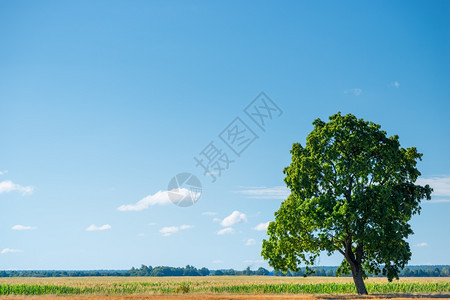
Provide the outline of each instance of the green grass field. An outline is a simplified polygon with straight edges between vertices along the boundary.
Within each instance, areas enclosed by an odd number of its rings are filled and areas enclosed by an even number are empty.
[[[356,290],[351,278],[312,277],[308,278],[249,276],[229,276],[214,277],[209,277],[94,277],[72,278],[0,278],[0,295],[108,295],[141,294],[175,294],[179,293],[248,294],[355,294]],[[365,281],[369,294],[390,294],[394,293],[413,294],[450,293],[450,278],[405,278],[389,283],[385,278],[371,278]]]

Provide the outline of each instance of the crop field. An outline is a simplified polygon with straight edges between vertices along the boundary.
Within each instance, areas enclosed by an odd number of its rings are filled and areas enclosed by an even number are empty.
[[[76,278],[72,277],[56,278],[0,278],[0,296],[14,299],[18,297],[35,298],[31,296],[54,295],[59,299],[63,296],[82,296],[88,299],[102,299],[107,295],[109,300],[113,296],[125,299],[143,299],[151,295],[157,298],[172,296],[178,299],[204,299],[238,299],[240,295],[253,296],[270,296],[316,295],[356,295],[356,290],[351,278],[315,277],[280,277],[258,276],[210,276],[206,277],[86,277]],[[365,281],[369,294],[382,295],[433,295],[441,297],[450,296],[450,278],[402,278],[389,284],[385,278],[370,278]],[[232,298],[225,298],[221,296],[229,296]]]

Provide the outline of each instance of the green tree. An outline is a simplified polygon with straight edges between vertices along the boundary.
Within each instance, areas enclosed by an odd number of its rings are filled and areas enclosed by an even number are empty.
[[[337,275],[352,273],[353,279],[359,294],[367,294],[364,282],[367,273],[378,275],[381,271],[391,282],[393,278],[398,278],[398,274],[411,257],[410,247],[406,239],[413,232],[408,222],[413,215],[420,212],[420,200],[431,199],[432,188],[413,184],[420,175],[416,165],[423,155],[414,148],[401,148],[397,134],[389,138],[379,125],[359,119],[350,114],[344,116],[339,113],[330,117],[327,123],[319,119],[313,121],[314,128],[307,138],[305,147],[296,142],[291,149],[292,159],[291,165],[284,169],[285,181],[291,193],[275,214],[275,221],[270,223],[268,230],[269,239],[263,241],[262,255],[275,268],[283,271],[298,270],[301,263],[306,265],[306,275],[311,273],[309,266],[313,265],[322,250],[329,255],[336,251],[345,256],[338,270]]]

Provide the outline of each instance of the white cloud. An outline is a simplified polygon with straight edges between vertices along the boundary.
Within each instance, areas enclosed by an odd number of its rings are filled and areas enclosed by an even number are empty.
[[[254,245],[256,244],[256,240],[252,238],[251,238],[247,240],[245,245],[248,246]]]
[[[258,199],[275,199],[286,200],[290,193],[290,191],[287,187],[283,186],[275,186],[273,187],[254,187],[239,191],[236,192],[242,194],[249,198]]]
[[[450,199],[433,199],[431,200],[423,202],[425,203],[449,203],[450,201]]]
[[[392,84],[392,86],[396,87],[397,88],[398,88],[400,84],[399,83],[398,81],[394,81]]]
[[[223,263],[223,261],[218,259],[217,260],[213,260],[212,263],[215,264],[219,264]]]
[[[189,229],[195,227],[192,225],[181,225],[180,228],[182,230]]]
[[[24,186],[17,184],[16,184],[9,180],[5,181],[0,182],[0,194],[14,191],[18,191],[19,192],[23,195],[27,195],[32,194],[33,190],[34,192],[34,187],[30,186]]]
[[[249,263],[253,265],[256,264],[262,264],[266,262],[263,260],[244,260],[243,262],[248,264]]]
[[[200,198],[201,192],[193,192],[185,188],[181,188],[176,190],[166,191],[159,191],[153,195],[149,195],[140,200],[134,204],[127,204],[122,205],[117,208],[120,211],[140,211],[148,208],[155,205],[166,205],[172,203],[172,200],[177,201],[186,201],[190,198],[193,203]]]
[[[15,253],[19,253],[24,251],[19,249],[4,248],[0,253],[0,254]]]
[[[228,228],[224,228],[218,231],[217,230],[217,235],[222,235],[234,233],[234,229],[230,227],[226,227]]]
[[[221,225],[225,227],[232,226],[239,223],[243,222],[247,222],[247,218],[245,214],[238,211],[233,211],[231,214],[222,220]]]
[[[86,231],[99,231],[108,230],[112,228],[109,224],[105,224],[100,226],[96,226],[95,224],[91,224],[90,226],[86,228]]]
[[[437,196],[450,197],[450,177],[448,176],[434,176],[436,177],[424,178],[418,178],[416,182],[416,184],[423,185],[429,184],[433,189],[432,197],[433,196]]]
[[[209,216],[214,216],[218,214],[215,212],[205,211],[207,212],[203,212],[202,215]]]
[[[189,229],[195,227],[191,225],[182,225],[180,226],[170,226],[161,228],[159,231],[163,236],[169,236],[180,231],[180,230],[184,230]]]
[[[425,242],[421,242],[423,243],[419,243],[414,246],[418,247],[425,247],[429,245]]]
[[[9,170],[4,170],[6,171],[0,171],[0,176],[4,175],[9,172],[7,171]]]
[[[35,227],[29,226],[19,225],[15,225],[10,229],[15,230],[33,230],[37,228]]]
[[[218,218],[213,218],[213,222],[220,223],[222,220]]]
[[[255,230],[260,231],[266,231],[270,223],[270,221],[263,223],[261,223],[259,224],[252,228]]]
[[[350,88],[352,89],[348,89],[344,91],[344,94],[353,94],[355,96],[360,96],[362,93],[362,89],[358,88]]]

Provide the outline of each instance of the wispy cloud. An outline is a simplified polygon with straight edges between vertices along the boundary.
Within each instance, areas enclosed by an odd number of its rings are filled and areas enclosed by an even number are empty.
[[[15,230],[32,230],[37,229],[36,227],[21,225],[15,225],[10,229]]]
[[[6,171],[0,171],[0,176],[4,175],[9,172],[7,171],[9,170],[4,170]]]
[[[245,260],[242,262],[253,265],[258,264],[262,264],[266,262],[263,260]]]
[[[352,89],[348,89],[344,91],[344,94],[351,94],[355,96],[360,96],[362,93],[363,92],[362,89],[358,88],[350,88]]]
[[[19,249],[4,248],[0,253],[0,254],[15,253],[19,253],[24,251]]]
[[[189,225],[183,225],[179,226],[170,226],[161,228],[159,231],[163,236],[169,236],[182,230],[193,228],[195,226]]]
[[[217,260],[213,260],[212,263],[215,264],[221,264],[224,262],[222,260],[218,259]]]
[[[429,245],[425,242],[421,242],[423,243],[419,243],[414,246],[418,247],[425,247]]]
[[[270,223],[270,221],[264,223],[260,223],[254,227],[253,228],[254,230],[259,231],[266,231]]]
[[[117,208],[120,211],[140,211],[148,208],[155,205],[166,205],[172,203],[172,200],[182,200],[186,198],[193,199],[199,199],[201,192],[196,193],[189,190],[185,188],[181,188],[175,190],[169,191],[159,191],[153,195],[149,195],[140,200],[134,204],[126,204],[122,205]]]
[[[276,186],[272,187],[255,187],[244,189],[236,192],[249,197],[247,198],[260,199],[271,199],[282,200],[286,199],[289,195],[290,191],[287,187],[283,186]]]
[[[99,231],[108,230],[112,228],[109,224],[105,224],[100,226],[96,226],[95,224],[91,224],[90,226],[86,228],[86,231]]]
[[[422,178],[418,178],[416,182],[416,183],[420,185],[424,185],[429,184],[433,189],[433,196],[439,196],[450,197],[450,176],[434,176],[436,177]]]
[[[417,179],[416,184],[423,185],[429,184],[433,188],[432,199],[431,201],[425,201],[425,203],[446,203],[450,202],[450,176],[432,176],[434,177],[422,178]]]
[[[247,246],[255,245],[256,244],[256,240],[252,238],[251,238],[247,240],[245,244]]]
[[[394,81],[393,83],[392,81],[390,86],[397,88],[399,88],[400,85],[398,81]]]
[[[234,233],[234,229],[230,227],[226,227],[228,228],[224,228],[218,231],[217,230],[217,235],[221,235],[230,234]]]
[[[17,184],[9,180],[5,181],[0,182],[0,194],[5,193],[16,191],[22,194],[23,195],[28,195],[33,193],[34,189],[34,187],[30,186],[23,186],[19,184]]]
[[[216,216],[217,214],[217,212],[205,211],[207,212],[203,212],[202,215],[209,216]]]
[[[228,216],[222,220],[221,225],[225,227],[232,226],[239,223],[243,222],[247,222],[247,218],[245,214],[240,212],[236,210],[237,211],[234,211]]]

